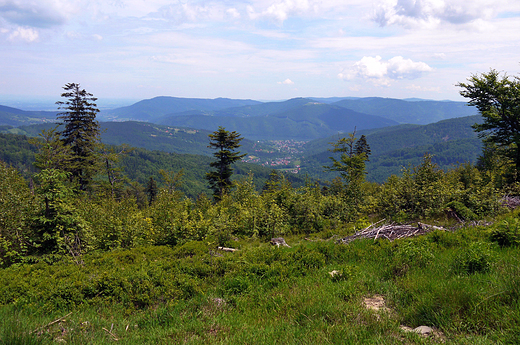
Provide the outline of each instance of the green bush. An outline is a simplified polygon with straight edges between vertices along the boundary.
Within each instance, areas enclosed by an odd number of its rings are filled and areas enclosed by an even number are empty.
[[[501,247],[519,246],[520,242],[520,222],[518,218],[508,217],[502,221],[490,231],[490,239],[495,242]]]
[[[474,242],[460,252],[456,257],[452,265],[455,272],[461,274],[487,273],[495,260],[495,255],[489,243],[479,242]]]
[[[0,161],[0,267],[6,267],[16,262],[20,262],[30,249],[32,237],[30,226],[36,205],[36,201],[26,183],[17,170]]]

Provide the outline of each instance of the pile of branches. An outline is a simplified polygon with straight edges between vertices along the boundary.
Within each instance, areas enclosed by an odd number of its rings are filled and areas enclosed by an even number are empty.
[[[447,230],[441,227],[426,224],[418,222],[416,226],[408,224],[397,224],[393,223],[375,227],[380,222],[371,225],[363,230],[357,232],[353,235],[342,238],[336,241],[338,243],[347,244],[355,240],[364,238],[377,240],[385,238],[391,241],[398,239],[422,235],[435,230]]]
[[[500,201],[501,205],[510,209],[514,209],[520,206],[520,197],[516,196],[512,196],[506,195]]]

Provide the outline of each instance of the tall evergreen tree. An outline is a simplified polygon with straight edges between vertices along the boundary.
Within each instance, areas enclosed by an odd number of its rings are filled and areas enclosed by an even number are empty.
[[[156,182],[153,178],[154,177],[150,177],[146,188],[146,192],[148,196],[149,204],[150,207],[156,199],[158,192],[158,188]]]
[[[63,145],[71,147],[72,155],[63,170],[71,172],[71,178],[77,181],[81,190],[85,190],[90,182],[97,168],[97,159],[95,150],[100,140],[100,127],[95,118],[99,110],[94,102],[97,100],[92,94],[80,88],[80,84],[72,83],[68,83],[62,88],[66,91],[60,95],[68,100],[56,102],[60,111],[57,117],[63,121],[64,129],[60,134]]]
[[[216,158],[216,161],[209,163],[211,167],[216,168],[216,171],[207,173],[206,176],[211,188],[214,192],[214,196],[216,200],[221,200],[224,194],[228,192],[232,185],[231,178],[233,171],[231,165],[238,161],[246,155],[234,150],[241,146],[240,142],[243,138],[235,131],[231,132],[227,131],[223,127],[219,127],[219,129],[211,134],[209,133],[210,143],[207,147],[219,150],[213,154]]]

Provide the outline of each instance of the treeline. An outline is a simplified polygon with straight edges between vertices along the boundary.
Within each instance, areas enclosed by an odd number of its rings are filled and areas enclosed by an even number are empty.
[[[259,193],[251,177],[240,180],[217,204],[203,193],[196,199],[187,198],[177,187],[177,181],[171,175],[170,184],[159,190],[153,202],[149,203],[146,194],[141,196],[147,199],[139,201],[139,195],[129,192],[112,195],[108,189],[99,187],[94,193],[76,193],[66,174],[55,171],[45,171],[36,175],[36,185],[33,191],[16,169],[4,163],[0,164],[1,237],[0,248],[1,265],[5,267],[14,263],[56,260],[64,256],[76,258],[87,252],[150,245],[175,245],[194,240],[204,240],[215,245],[229,245],[234,237],[271,237],[302,233],[308,234],[329,230],[363,228],[371,218],[383,218],[399,221],[428,218],[444,219],[454,212],[459,219],[478,219],[495,215],[499,210],[499,193],[490,176],[467,164],[447,172],[438,169],[427,156],[420,165],[406,171],[402,177],[393,176],[382,185],[362,181],[355,190],[341,179],[335,179],[325,188],[316,183],[309,182],[303,187],[293,188],[283,174],[273,172]]]

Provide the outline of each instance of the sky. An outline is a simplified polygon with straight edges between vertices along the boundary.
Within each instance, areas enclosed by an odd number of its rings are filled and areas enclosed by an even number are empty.
[[[64,85],[71,82],[77,83],[100,99],[140,100],[159,96],[280,100],[298,97],[368,97],[415,98],[464,101],[456,84],[475,74],[488,72],[492,68],[514,77],[520,73],[520,0],[220,0],[0,0],[0,100],[10,98],[58,99]]]

